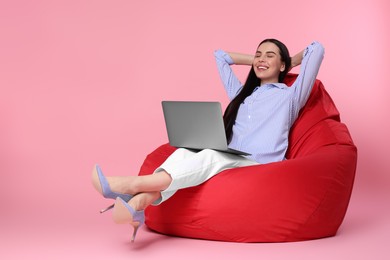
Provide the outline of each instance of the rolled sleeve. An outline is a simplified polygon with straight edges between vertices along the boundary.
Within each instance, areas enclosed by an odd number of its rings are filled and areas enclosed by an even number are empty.
[[[223,84],[226,92],[230,100],[231,100],[238,94],[242,87],[241,83],[235,75],[232,70],[230,66],[234,64],[233,60],[232,59],[225,51],[221,50],[216,50],[214,53],[220,77]]]
[[[301,109],[305,104],[307,100],[310,95],[312,88],[318,74],[324,55],[324,48],[321,43],[315,41],[308,46],[307,46],[303,53],[303,57],[300,69],[299,75],[293,85],[295,89],[296,94],[295,94],[297,101],[298,105],[298,109]]]

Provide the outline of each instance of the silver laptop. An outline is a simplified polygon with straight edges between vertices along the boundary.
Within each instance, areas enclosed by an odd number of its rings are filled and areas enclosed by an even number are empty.
[[[221,104],[217,102],[176,101],[162,101],[163,110],[167,131],[169,142],[171,146],[197,150],[210,149],[241,155],[251,155],[247,153],[228,148],[222,113]]]

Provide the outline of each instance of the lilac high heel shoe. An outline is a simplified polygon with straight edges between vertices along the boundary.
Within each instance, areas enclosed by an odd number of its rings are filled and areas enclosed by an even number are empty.
[[[118,224],[129,224],[133,226],[134,230],[131,240],[131,242],[134,242],[138,229],[144,224],[145,220],[145,218],[144,211],[137,211],[134,209],[125,201],[121,198],[119,196],[116,200],[113,213],[113,217],[114,221]]]
[[[125,201],[129,201],[133,196],[128,194],[117,193],[112,191],[106,178],[103,174],[99,166],[95,164],[94,170],[93,168],[92,181],[94,186],[98,191],[99,193],[103,195],[104,198],[115,199],[119,197]],[[115,206],[113,204],[104,209],[100,210],[100,214],[111,209]]]

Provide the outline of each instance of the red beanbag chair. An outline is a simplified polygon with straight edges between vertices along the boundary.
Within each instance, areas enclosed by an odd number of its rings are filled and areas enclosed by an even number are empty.
[[[320,80],[316,80],[310,97],[295,123],[290,133],[290,145],[284,161],[260,165],[225,170],[200,186],[183,189],[179,191],[170,199],[158,206],[151,206],[146,209],[146,225],[151,229],[164,234],[184,237],[235,242],[276,242],[299,241],[334,236],[342,222],[348,206],[353,185],[357,160],[357,150],[345,125],[340,122],[339,113]],[[176,148],[164,144],[147,156],[140,170],[140,175],[152,173]],[[295,80],[296,75],[289,74],[285,83],[289,85]]]

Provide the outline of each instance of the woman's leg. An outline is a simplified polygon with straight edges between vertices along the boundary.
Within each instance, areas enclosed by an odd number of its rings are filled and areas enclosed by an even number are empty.
[[[142,192],[144,193],[140,193],[133,197],[128,203],[130,206],[137,210],[143,210],[145,209],[155,201],[160,198],[161,195],[160,192]]]
[[[165,189],[161,190],[161,198],[153,202],[153,205],[157,205],[170,198],[177,190],[199,185],[205,182],[217,174],[224,170],[234,168],[255,165],[258,163],[242,156],[220,152],[210,149],[206,149],[196,153],[192,152],[180,160],[171,162],[167,161],[163,163],[160,167],[156,169],[155,174],[162,172],[170,175],[171,179],[170,185]]]
[[[143,192],[149,192],[160,191],[165,189],[169,186],[171,182],[171,178],[169,174],[164,171],[159,172],[154,174],[139,176],[125,176],[107,177],[108,183],[109,181],[110,186],[113,191],[125,194],[129,194],[134,195]]]
[[[167,172],[163,170],[158,170],[154,174],[139,176],[124,176],[106,177],[107,180],[112,191],[117,193],[134,195],[143,192],[149,192],[160,191],[166,189],[170,184],[172,180],[170,176]],[[167,164],[171,165],[184,159],[196,154],[196,153],[186,149],[179,148],[172,154],[167,158],[163,165]],[[96,180],[92,182],[98,191],[100,190],[99,186],[98,177],[92,178]]]
[[[220,172],[226,169],[245,166],[256,165],[257,163],[243,157],[207,149],[197,153],[191,152],[178,152],[182,155],[187,154],[179,160],[166,160],[152,175],[136,177],[137,179],[132,185],[138,189],[149,190],[148,192],[134,193],[137,194],[124,205],[125,202],[117,199],[113,214],[114,221],[117,223],[129,223],[135,228],[135,234],[140,224],[144,221],[144,217],[139,217],[139,214],[143,214],[142,210],[152,204],[157,205],[170,198],[177,190],[198,185],[206,181]],[[137,185],[133,184],[139,182]]]
[[[199,152],[195,152],[182,148],[176,150],[153,174],[140,176],[116,177],[107,178],[113,191],[133,195],[146,192],[162,192],[157,201],[153,202],[154,205],[158,205],[173,195],[177,190],[198,185],[206,181],[223,170],[233,168],[258,164],[257,163],[241,156],[220,152],[208,149],[203,150]],[[140,210],[136,206],[135,209]]]

